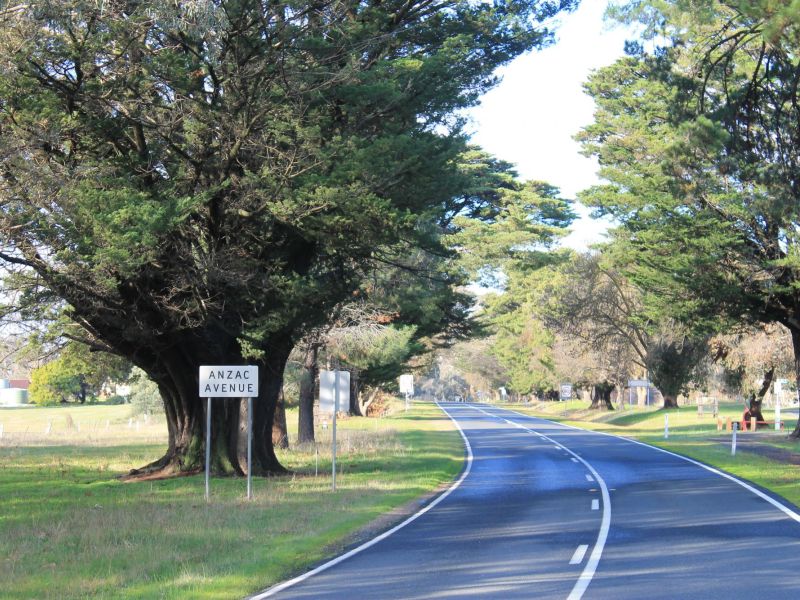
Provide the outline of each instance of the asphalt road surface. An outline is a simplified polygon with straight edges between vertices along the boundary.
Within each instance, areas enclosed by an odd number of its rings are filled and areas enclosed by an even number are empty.
[[[579,430],[489,405],[442,404],[465,435],[468,457],[463,479],[423,514],[368,547],[306,576],[256,595],[252,599],[460,599],[481,598],[694,599],[800,599],[800,511],[730,477],[656,449],[616,437]]]

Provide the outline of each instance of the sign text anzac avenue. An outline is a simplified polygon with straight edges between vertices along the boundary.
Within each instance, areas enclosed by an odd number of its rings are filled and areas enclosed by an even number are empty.
[[[250,366],[201,365],[199,369],[199,397],[207,399],[206,416],[206,436],[205,449],[206,453],[205,468],[205,498],[209,500],[210,457],[211,445],[211,426],[212,398],[247,398],[247,495],[248,499],[252,498],[252,418],[253,412],[252,399],[259,396],[259,389],[258,366]]]
[[[240,397],[258,397],[258,376],[257,367],[247,366],[201,366],[200,371],[199,396],[205,398]]]

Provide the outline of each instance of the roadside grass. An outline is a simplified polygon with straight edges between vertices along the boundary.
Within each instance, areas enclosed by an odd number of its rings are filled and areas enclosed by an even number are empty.
[[[717,431],[717,422],[707,406],[701,416],[694,405],[676,409],[636,408],[615,411],[587,410],[587,402],[573,403],[550,402],[533,405],[508,404],[504,407],[586,429],[613,434],[638,440],[700,461],[752,482],[781,496],[796,506],[800,506],[800,466],[761,456],[748,451],[747,445],[751,443],[800,453],[800,443],[787,437],[796,425],[796,417],[787,418],[785,409],[782,415],[786,425],[783,432],[762,429],[755,432],[739,432],[737,454],[731,457],[730,441],[731,433],[725,429]],[[736,404],[719,404],[719,413],[724,422],[728,416],[735,421],[741,419],[743,406]],[[775,418],[772,410],[764,410],[766,420]],[[664,437],[665,415],[668,419],[668,439]]]
[[[121,483],[116,477],[161,455],[167,436],[163,422],[151,417],[147,425],[132,426],[129,406],[0,410],[6,433],[0,441],[0,587],[2,598],[188,598],[209,599],[242,597],[302,571],[355,540],[353,534],[383,514],[406,505],[454,478],[463,465],[463,445],[450,420],[433,405],[415,405],[409,413],[399,412],[384,418],[340,419],[338,425],[337,492],[331,491],[330,431],[317,430],[318,443],[279,453],[280,461],[294,472],[286,477],[253,480],[253,501],[247,501],[244,478],[214,478],[211,482],[211,502],[205,503],[203,476],[137,483]],[[81,430],[55,427],[70,409],[73,423],[82,422]],[[289,422],[296,425],[296,413],[289,412]],[[43,432],[51,420],[54,424],[46,437]],[[159,440],[150,439],[161,429]]]

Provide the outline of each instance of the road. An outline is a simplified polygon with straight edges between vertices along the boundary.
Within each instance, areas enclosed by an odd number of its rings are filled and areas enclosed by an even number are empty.
[[[800,512],[738,481],[654,448],[612,436],[584,431],[487,405],[442,404],[462,430],[469,456],[463,479],[432,507],[387,537],[333,565],[284,588],[277,587],[252,597],[290,599],[399,599],[513,598],[668,599],[683,598],[724,599],[794,599],[800,597]]]

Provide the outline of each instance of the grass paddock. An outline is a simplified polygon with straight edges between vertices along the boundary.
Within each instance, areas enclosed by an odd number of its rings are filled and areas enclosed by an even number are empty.
[[[129,406],[97,406],[0,410],[4,432],[0,442],[0,583],[3,598],[232,598],[244,596],[283,579],[324,558],[352,539],[353,533],[380,516],[452,480],[462,467],[464,446],[448,418],[433,405],[421,405],[385,418],[339,419],[336,492],[331,491],[329,431],[317,430],[318,443],[279,453],[280,461],[294,472],[286,477],[253,480],[253,500],[247,501],[244,478],[214,478],[211,482],[211,501],[205,503],[203,475],[159,481],[123,483],[117,477],[160,456],[165,450],[166,428],[162,418],[132,417]],[[296,413],[289,412],[289,421],[296,423]]]

